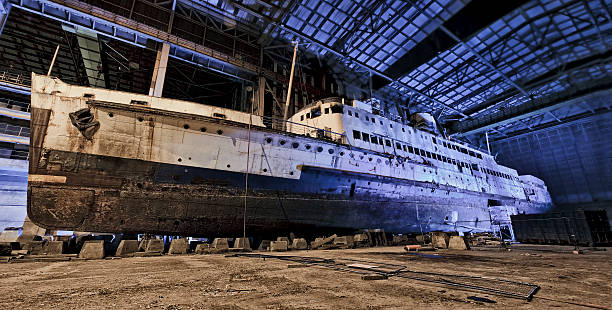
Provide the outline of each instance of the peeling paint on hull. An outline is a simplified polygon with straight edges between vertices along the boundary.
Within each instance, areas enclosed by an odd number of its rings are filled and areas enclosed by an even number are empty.
[[[81,162],[79,170],[66,174],[66,183],[30,182],[28,212],[32,220],[43,227],[68,230],[135,233],[145,232],[165,234],[206,235],[238,235],[242,232],[244,199],[244,174],[181,166],[144,162],[130,162],[130,160],[60,152],[50,152],[49,156],[55,158],[54,164],[76,161]],[[389,232],[405,233],[436,230],[459,231],[490,230],[488,200],[496,199],[522,210],[545,209],[545,205],[539,206],[526,201],[505,200],[501,197],[490,196],[422,182],[400,181],[388,178],[351,174],[305,167],[299,180],[288,180],[265,176],[250,175],[249,182],[252,186],[249,192],[247,214],[247,231],[251,234],[264,234],[274,232],[292,232],[350,230],[360,228],[382,228]],[[107,171],[117,171],[117,162],[134,169],[129,172],[123,170],[121,175],[94,176],[86,172],[98,170],[102,167]],[[416,193],[401,199],[389,199],[385,192],[390,188],[402,192]],[[352,183],[359,184],[351,194],[350,188]],[[453,221],[453,211],[457,212]]]

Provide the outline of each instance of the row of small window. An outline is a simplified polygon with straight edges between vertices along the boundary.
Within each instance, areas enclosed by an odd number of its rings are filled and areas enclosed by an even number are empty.
[[[355,111],[355,112],[350,111],[352,110],[347,110],[347,114],[350,116],[355,116],[353,117],[359,118],[359,113]],[[376,124],[376,118],[374,117],[370,117],[367,115],[365,115],[365,120],[369,122],[370,121],[374,124]],[[379,123],[382,125],[384,125],[383,121],[379,119]],[[393,124],[390,122],[389,124],[390,128],[393,128]],[[405,132],[405,128],[402,127],[402,131]]]
[[[301,115],[300,118],[301,121],[304,121],[305,118],[310,119],[318,117],[322,115],[321,112],[321,107],[315,107],[309,112]],[[330,114],[330,112],[333,114],[338,113],[342,114],[343,110],[342,106],[338,105],[334,105],[330,107],[332,108],[324,108],[323,111],[324,114]]]
[[[408,145],[403,144],[397,141],[395,143],[395,149],[409,153],[421,156],[462,167],[478,170],[478,166],[475,164],[471,164],[464,162],[458,161],[454,159],[435,153],[427,151]],[[392,142],[388,139],[384,139],[380,137],[366,133],[360,132],[356,130],[353,130],[353,138],[355,139],[373,143],[375,144],[384,145],[388,147],[392,147]]]
[[[479,159],[483,159],[482,154],[472,151],[454,144],[452,144],[442,140],[441,143],[444,147],[460,152]],[[438,144],[435,137],[431,137],[434,144]]]
[[[511,180],[513,177],[507,174],[498,172],[496,171],[491,170],[487,168],[482,168],[483,172],[487,174],[503,178]]]

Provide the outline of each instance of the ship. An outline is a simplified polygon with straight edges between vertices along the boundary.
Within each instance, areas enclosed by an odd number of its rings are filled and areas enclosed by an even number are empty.
[[[290,232],[306,235],[313,233],[355,231],[359,229],[381,229],[389,233],[421,233],[431,231],[481,232],[498,230],[500,223],[509,223],[509,215],[525,213],[544,213],[553,206],[545,182],[533,176],[518,174],[516,170],[496,163],[494,156],[456,140],[447,138],[437,130],[432,118],[426,114],[417,114],[408,121],[387,115],[371,101],[327,98],[302,108],[286,120],[270,118],[215,106],[125,92],[67,84],[54,77],[32,74],[30,155],[28,183],[28,216],[36,225],[55,230],[200,236],[253,236]]]

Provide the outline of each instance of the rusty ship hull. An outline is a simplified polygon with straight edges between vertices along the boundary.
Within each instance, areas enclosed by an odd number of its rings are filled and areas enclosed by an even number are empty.
[[[388,232],[404,233],[436,230],[453,231],[490,231],[494,218],[519,212],[542,213],[552,206],[545,190],[530,197],[483,191],[480,185],[460,187],[436,182],[433,178],[440,172],[428,165],[415,162],[393,162],[388,155],[351,148],[341,141],[331,141],[267,129],[261,120],[251,116],[216,108],[200,113],[196,104],[183,106],[145,96],[67,85],[56,79],[33,76],[30,172],[28,186],[28,215],[33,222],[48,229],[125,233],[149,233],[198,236],[229,236],[242,234],[244,219],[248,235],[261,235],[285,232],[306,233],[330,231],[350,231],[361,228],[381,228]],[[411,178],[398,178],[402,170],[404,175],[410,173]],[[248,192],[245,188],[247,168],[248,161]]]

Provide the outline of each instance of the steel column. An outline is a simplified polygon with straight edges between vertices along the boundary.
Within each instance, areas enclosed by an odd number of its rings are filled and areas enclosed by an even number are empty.
[[[168,61],[170,45],[164,42],[159,50],[158,50],[150,89],[149,94],[151,96],[160,97],[162,96],[163,88]]]

